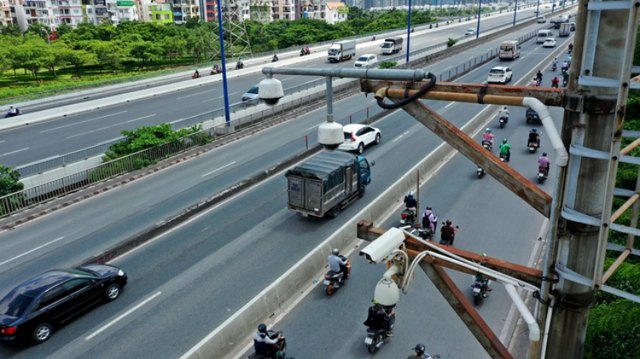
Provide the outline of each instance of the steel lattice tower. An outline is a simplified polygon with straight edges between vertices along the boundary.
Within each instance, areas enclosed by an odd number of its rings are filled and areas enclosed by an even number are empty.
[[[240,0],[221,0],[225,53],[228,58],[239,57],[250,54],[252,53],[250,43],[244,22],[245,19],[243,18],[240,4]],[[215,41],[219,41],[218,30],[218,26],[216,22],[214,34]],[[214,56],[220,56],[219,50]]]

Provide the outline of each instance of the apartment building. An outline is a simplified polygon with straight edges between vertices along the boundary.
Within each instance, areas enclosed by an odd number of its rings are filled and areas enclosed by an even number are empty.
[[[15,1],[5,0],[0,0],[0,26],[11,26],[14,24],[18,24],[18,21],[16,12]]]
[[[249,19],[262,22],[272,22],[274,18],[273,13],[273,2],[270,0],[251,0],[249,6],[248,18],[245,15],[244,19]]]
[[[303,17],[313,19],[324,21],[330,24],[335,24],[339,22],[343,22],[347,20],[348,12],[348,7],[342,2],[325,2],[305,0],[302,7],[303,11]]]
[[[296,1],[292,0],[272,0],[272,6],[273,20],[294,20],[299,17],[295,16],[300,13],[296,11]]]

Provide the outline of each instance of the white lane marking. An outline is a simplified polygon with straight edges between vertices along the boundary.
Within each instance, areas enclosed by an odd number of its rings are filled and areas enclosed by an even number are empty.
[[[297,76],[293,76],[289,77],[286,78],[280,80],[282,81],[285,81],[298,78]]]
[[[308,130],[306,131],[311,130],[315,128],[320,126],[320,124],[316,125],[315,125],[307,129]]]
[[[41,245],[21,254],[6,260],[2,262],[0,262],[0,265],[2,265],[24,256],[42,248],[49,245],[54,243],[64,238],[65,237],[59,237],[59,238]]]
[[[445,108],[447,108],[453,105],[455,102],[451,102],[451,103],[445,106]]]
[[[44,133],[73,126],[84,123],[91,122],[96,120],[105,118],[122,114],[123,114],[129,111],[122,111],[120,112],[119,112],[94,118],[87,120],[77,122],[70,124],[57,127],[41,131],[40,132],[40,133]]]
[[[303,83],[304,84],[310,83],[318,80],[316,78],[315,80],[311,80]]]
[[[408,134],[410,132],[408,131],[404,132],[404,133],[400,135],[391,142],[395,142],[400,139],[404,136]]]
[[[89,340],[96,336],[116,323],[131,313],[161,294],[161,292],[159,291],[153,295],[137,305],[121,315],[101,328],[85,338],[85,340]]]
[[[215,91],[217,91],[217,89],[212,89],[210,90],[209,90],[201,92],[188,95],[176,98],[178,99],[176,100],[180,100],[186,98],[203,94]]]
[[[201,101],[204,102],[202,103],[208,102],[219,99],[221,99],[225,96],[219,96],[217,97]],[[230,93],[229,96],[230,96],[240,93],[238,92],[233,92],[235,93]]]
[[[104,127],[89,131],[82,133],[77,134],[70,136],[66,137],[68,139],[81,136],[87,134],[96,132],[116,126],[123,124],[137,121],[151,117],[156,116],[156,114],[153,114],[142,117],[123,122]]]
[[[236,161],[234,161],[210,172],[203,174],[202,177],[204,177],[216,172],[227,167],[232,165],[236,163]]]
[[[24,149],[17,150],[10,152],[0,155],[0,157],[12,154],[19,152],[25,151],[30,149],[28,147],[26,148],[22,148]]]

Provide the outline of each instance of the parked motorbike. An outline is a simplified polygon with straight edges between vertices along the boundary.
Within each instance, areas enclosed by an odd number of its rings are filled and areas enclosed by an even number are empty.
[[[413,210],[406,208],[402,211],[401,216],[400,224],[403,226],[413,226],[415,222],[415,214]]]
[[[338,272],[330,271],[325,274],[324,289],[327,295],[332,295],[337,289],[341,287],[350,276],[351,266],[349,260],[345,256],[339,255],[342,260],[347,262],[346,266],[341,265],[341,269],[347,274],[343,277],[343,272]]]
[[[277,338],[279,334],[281,336],[276,345],[278,346],[278,351],[274,355],[270,356],[263,355],[255,353],[255,352],[249,355],[248,359],[278,359],[285,358],[286,350],[287,345],[285,337],[282,335],[282,331],[276,332],[270,330],[267,335],[272,339]]]
[[[483,280],[480,280],[474,279],[474,283],[472,285],[473,301],[476,306],[481,304],[484,298],[486,298],[488,294],[487,293],[487,282]]]
[[[506,117],[500,117],[499,122],[499,127],[502,128],[506,125]]]
[[[367,329],[367,335],[365,338],[364,342],[367,347],[368,351],[372,354],[383,344],[385,339],[388,338],[387,332],[386,328],[376,329],[369,327]],[[395,314],[392,314],[389,319],[390,321],[390,329],[392,330],[394,326],[395,320]],[[390,312],[393,308],[389,309],[385,308],[385,311]]]
[[[547,179],[548,175],[548,168],[540,167],[537,175],[537,179],[539,183],[542,183]]]

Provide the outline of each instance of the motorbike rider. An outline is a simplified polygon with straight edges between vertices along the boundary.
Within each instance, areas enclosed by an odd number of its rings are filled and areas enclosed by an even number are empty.
[[[563,61],[561,69],[563,72],[567,70],[568,70],[569,66],[569,64],[566,60],[564,61]]]
[[[543,78],[543,75],[540,69],[536,74],[536,78],[539,85],[541,83]]]
[[[533,143],[535,143],[539,149],[540,145],[540,135],[537,131],[537,128],[534,127],[529,133],[528,138],[527,146],[528,146]]]
[[[492,130],[489,128],[487,128],[484,133],[483,136],[483,141],[487,141],[491,143],[491,146],[493,146],[493,142],[494,136],[492,133]]]
[[[244,66],[244,62],[243,64],[242,58],[239,58],[237,63],[236,66],[237,69],[242,69]]]
[[[567,64],[570,66],[572,61],[572,57],[573,56],[569,55],[566,60]]]
[[[276,53],[274,53],[272,60],[272,62],[275,62],[279,60],[279,59]]]
[[[505,118],[505,124],[508,123],[510,115],[510,113],[506,105],[499,111],[498,118]]]
[[[556,56],[553,61],[552,66],[553,66],[557,68],[558,63],[558,59]]]
[[[436,230],[437,222],[437,216],[432,212],[432,208],[429,206],[427,206],[425,211],[422,216],[422,227],[426,228],[429,227],[432,234],[434,234]]]
[[[548,159],[547,154],[546,152],[543,152],[542,156],[538,159],[539,169],[539,170],[544,172],[546,176],[547,175],[548,175],[549,170],[551,161]]]
[[[573,43],[571,43],[568,45],[569,53],[571,53],[573,49]]]
[[[557,88],[559,87],[559,83],[560,81],[557,76],[555,77],[551,80],[552,84],[552,88]]]
[[[253,335],[254,345],[255,354],[271,357],[275,356],[279,349],[278,343],[281,337],[280,333],[274,338],[269,337],[266,325],[262,323],[258,326],[258,331]]]
[[[432,359],[433,357],[425,352],[426,348],[423,344],[418,344],[411,350],[414,350],[415,354],[412,354],[407,357],[407,359],[424,359],[422,358]]]
[[[194,73],[193,78],[197,78],[201,77],[199,75],[199,71],[196,69]]]
[[[339,255],[339,248],[333,248],[331,255],[328,256],[329,270],[338,273],[343,273],[339,280],[340,281],[348,279],[347,267],[347,261],[342,259]]]
[[[536,87],[537,87],[539,83],[538,82],[536,77],[535,77],[532,79],[531,86]]]
[[[18,116],[20,113],[19,109],[12,106],[10,106],[10,108],[6,116],[4,117],[11,117]]]
[[[563,78],[563,82],[566,83],[568,82],[569,75],[568,71],[564,70],[562,73]]]
[[[413,195],[413,191],[409,191],[407,196],[405,196],[404,201],[406,208],[413,211],[415,213],[416,213],[417,201],[414,197]]]
[[[453,243],[457,230],[452,224],[451,220],[447,220],[445,224],[441,229],[441,239],[440,244],[446,245],[447,246],[453,246]]]
[[[478,272],[475,276],[474,279],[474,283],[478,282],[482,283],[485,287],[486,291],[492,291],[491,287],[490,289],[491,280],[487,279],[483,277],[482,273]],[[488,261],[485,257],[487,256],[486,253],[482,253],[482,258],[480,262],[480,265],[485,265]]]
[[[511,146],[507,143],[507,139],[503,139],[502,143],[500,145],[500,154],[505,156],[505,161],[508,162],[509,162],[510,158],[510,154]]]
[[[387,333],[388,338],[394,335],[391,330],[391,322],[390,317],[396,313],[392,310],[389,314],[380,304],[375,298],[372,301],[374,305],[369,308],[368,315],[366,320],[363,324],[366,326],[375,330],[379,330],[384,329]]]

